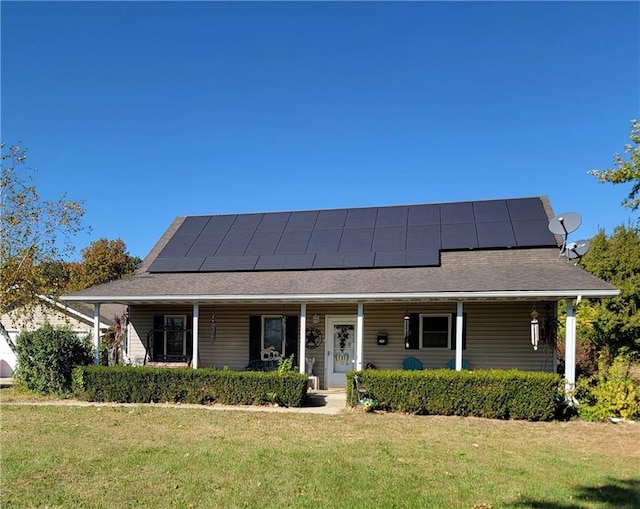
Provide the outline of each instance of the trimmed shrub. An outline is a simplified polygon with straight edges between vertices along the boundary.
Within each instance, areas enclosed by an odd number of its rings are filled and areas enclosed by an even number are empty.
[[[18,384],[32,391],[45,394],[70,392],[72,388],[72,376],[74,368],[78,366],[89,365],[92,361],[92,347],[86,338],[80,338],[68,327],[52,327],[49,323],[34,331],[24,331],[16,339],[17,367],[14,376]]]
[[[252,405],[275,404],[291,407],[300,407],[305,403],[307,391],[307,375],[291,372],[239,372],[204,368],[195,370],[190,368],[163,368],[120,366],[107,367],[101,366],[79,367],[74,373],[74,394],[80,399],[91,401],[133,403],[163,402],[205,404],[214,402],[231,405]]]
[[[418,371],[386,370],[368,370],[357,373],[361,393],[374,400],[377,408],[417,414],[473,416],[501,419],[550,420],[558,416],[563,406],[562,383],[558,375],[546,373],[496,370],[456,371],[443,369]],[[347,401],[352,405],[356,405],[359,397],[354,394],[354,372],[347,374]]]

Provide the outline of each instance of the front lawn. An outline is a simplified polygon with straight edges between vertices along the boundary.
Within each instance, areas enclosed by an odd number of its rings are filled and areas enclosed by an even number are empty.
[[[23,401],[12,403],[2,398],[1,507],[119,507],[188,507],[426,508],[640,508],[640,424],[500,421],[488,419],[346,412],[336,416],[201,409],[164,405],[118,406],[30,405]]]

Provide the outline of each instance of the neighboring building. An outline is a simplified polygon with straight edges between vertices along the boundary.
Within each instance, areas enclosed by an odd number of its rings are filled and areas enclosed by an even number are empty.
[[[560,240],[547,229],[553,214],[546,197],[435,204],[272,213],[178,217],[132,276],[62,297],[64,301],[90,303],[97,307],[115,303],[129,306],[129,358],[139,362],[189,362],[194,368],[208,366],[237,370],[269,368],[274,357],[294,355],[302,373],[308,370],[304,359],[313,359],[313,370],[323,388],[344,386],[347,371],[373,365],[378,368],[401,368],[404,357],[418,357],[425,369],[451,366],[455,369],[512,368],[553,372],[556,368],[555,342],[557,302],[567,301],[567,379],[570,386],[575,380],[575,351],[574,301],[583,298],[604,298],[617,295],[618,290],[559,256]],[[537,314],[540,345],[532,346],[532,318]]]
[[[94,328],[94,310],[93,306],[80,303],[72,303],[64,304],[50,298],[42,296],[38,305],[28,311],[22,310],[15,310],[0,317],[1,322],[9,336],[8,340],[4,335],[0,333],[0,378],[11,377],[16,367],[17,360],[14,350],[17,336],[24,330],[34,330],[47,323],[53,326],[67,326],[80,336],[92,336]],[[116,316],[123,317],[127,307],[117,304],[102,306],[99,318],[99,330],[103,333],[115,324]]]

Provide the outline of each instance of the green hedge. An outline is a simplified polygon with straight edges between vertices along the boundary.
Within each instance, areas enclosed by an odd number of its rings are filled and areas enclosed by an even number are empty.
[[[262,372],[236,372],[228,370],[177,368],[125,367],[87,366],[76,368],[73,377],[73,389],[77,398],[88,401],[135,403],[163,402],[204,404],[214,402],[231,405],[259,405],[272,403],[290,407],[300,407],[305,403],[307,392],[307,376],[298,373]]]
[[[443,369],[418,371],[370,370],[357,372],[359,388],[368,392],[354,392],[354,372],[348,373],[347,400],[354,407],[364,394],[374,400],[378,409],[419,414],[473,416],[500,419],[551,420],[561,415],[564,403],[561,377],[554,374],[513,370],[496,370],[456,371]]]

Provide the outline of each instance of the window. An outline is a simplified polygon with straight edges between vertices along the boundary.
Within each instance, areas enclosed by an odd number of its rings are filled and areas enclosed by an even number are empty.
[[[186,316],[182,315],[165,315],[165,350],[164,354],[167,356],[186,356]]]
[[[451,314],[422,314],[420,317],[420,340],[421,338],[420,348],[447,349],[451,349]]]
[[[279,315],[275,316],[263,316],[262,331],[262,349],[267,349],[271,347],[283,356],[285,355],[285,336],[283,328],[283,320],[282,316]]]

